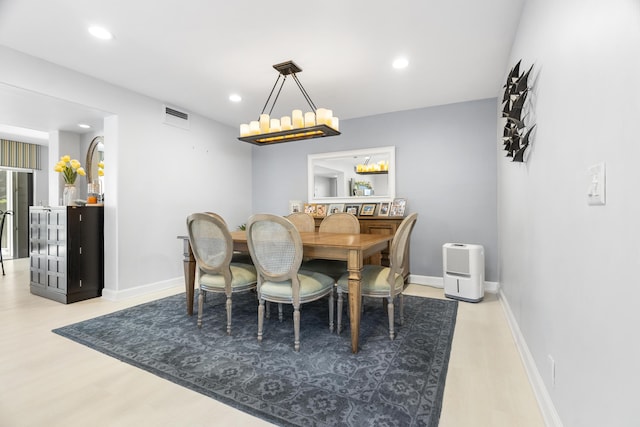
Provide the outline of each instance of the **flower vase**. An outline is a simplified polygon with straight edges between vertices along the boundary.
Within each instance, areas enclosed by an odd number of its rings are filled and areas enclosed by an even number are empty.
[[[65,184],[63,195],[63,202],[65,206],[72,206],[76,203],[74,202],[77,198],[77,189],[75,185],[76,184]]]

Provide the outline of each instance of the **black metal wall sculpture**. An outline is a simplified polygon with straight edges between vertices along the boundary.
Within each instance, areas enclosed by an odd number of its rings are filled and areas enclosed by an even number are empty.
[[[507,153],[506,157],[510,157],[515,162],[524,162],[524,156],[526,151],[530,144],[531,134],[536,125],[529,126],[525,123],[526,113],[524,113],[525,104],[530,89],[528,81],[533,65],[529,69],[526,73],[520,73],[521,59],[510,71],[504,87],[502,118],[506,118],[502,140],[503,138],[504,149]]]

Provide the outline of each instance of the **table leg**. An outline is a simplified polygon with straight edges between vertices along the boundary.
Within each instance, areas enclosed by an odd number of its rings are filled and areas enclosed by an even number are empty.
[[[349,303],[351,339],[352,351],[354,354],[358,352],[359,334],[361,309],[361,273],[363,264],[362,253],[355,250],[350,250],[348,258],[348,264],[349,278],[348,283],[349,291],[348,290]]]
[[[183,259],[185,282],[187,313],[189,316],[193,315],[194,294],[195,282],[195,276],[196,262],[188,239],[183,239],[183,253],[184,259]]]

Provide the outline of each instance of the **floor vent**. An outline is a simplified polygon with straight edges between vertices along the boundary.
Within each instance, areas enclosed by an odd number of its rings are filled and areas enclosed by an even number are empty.
[[[174,108],[164,105],[163,108],[163,122],[166,124],[178,127],[185,129],[189,129],[189,114]]]

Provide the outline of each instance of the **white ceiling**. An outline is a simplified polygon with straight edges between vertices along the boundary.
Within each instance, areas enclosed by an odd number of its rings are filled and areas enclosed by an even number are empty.
[[[162,0],[0,0],[0,44],[155,98],[179,108],[234,126],[257,118],[278,75],[271,65],[293,59],[303,70],[298,77],[317,106],[329,108],[342,120],[396,111],[495,97],[509,68],[507,61],[524,0],[328,0],[311,2],[284,0],[260,1]],[[99,120],[104,113],[66,102],[0,85],[0,122],[44,130],[71,128],[79,121]],[[292,79],[288,78],[273,115],[288,115],[292,108],[308,109],[306,103]],[[114,32],[115,39],[107,42],[95,39],[87,33],[88,26],[98,24]],[[396,71],[390,64],[400,55],[408,57],[410,67]],[[234,104],[227,99],[232,92],[242,95],[242,103]]]

